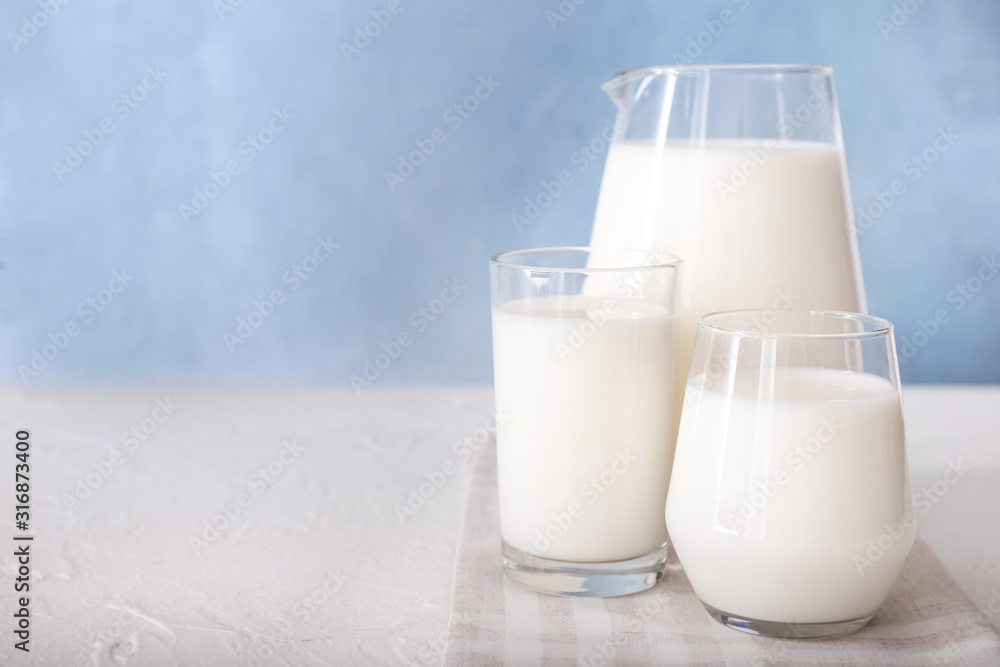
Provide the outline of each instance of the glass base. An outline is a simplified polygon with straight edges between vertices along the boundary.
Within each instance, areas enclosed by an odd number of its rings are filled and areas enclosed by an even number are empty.
[[[849,635],[862,629],[875,615],[871,615],[863,618],[835,622],[817,623],[791,623],[767,621],[738,617],[719,610],[703,602],[704,606],[712,618],[728,627],[745,633],[768,637],[798,639],[815,639],[839,637]]]
[[[553,595],[583,597],[615,597],[639,592],[654,586],[662,577],[665,570],[667,555],[667,545],[649,554],[622,561],[585,563],[551,560],[526,553],[503,542],[501,550],[504,570],[509,578],[521,585],[538,592]]]

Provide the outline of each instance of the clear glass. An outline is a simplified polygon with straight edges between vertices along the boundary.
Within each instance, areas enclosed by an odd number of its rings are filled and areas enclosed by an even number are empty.
[[[676,319],[673,309],[679,259],[646,250],[599,248],[549,248],[501,254],[491,260],[494,369],[498,418],[497,445],[499,497],[504,569],[513,580],[540,592],[562,595],[607,597],[632,593],[653,586],[662,576],[666,559],[666,530],[663,515],[676,422],[673,378],[676,360]]]
[[[807,308],[866,312],[866,302],[856,242],[839,116],[831,67],[806,65],[715,65],[648,68],[623,72],[603,86],[618,107],[616,136],[609,147],[590,245],[649,248],[683,257],[685,262],[678,303],[680,335],[678,389],[684,386],[699,317],[710,312],[744,308]]]
[[[685,395],[665,516],[673,546],[698,597],[714,618],[737,630],[769,636],[812,638],[848,634],[862,628],[881,606],[898,575],[915,537],[915,519],[906,454],[896,352],[891,323],[878,318],[845,312],[794,310],[746,310],[707,314],[699,324]]]

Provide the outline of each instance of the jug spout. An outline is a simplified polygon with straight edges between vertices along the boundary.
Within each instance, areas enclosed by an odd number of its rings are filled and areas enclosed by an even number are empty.
[[[652,93],[657,86],[663,86],[665,81],[674,77],[679,69],[675,67],[644,67],[624,69],[620,71],[610,80],[603,85],[602,89],[609,95],[620,111],[626,111],[646,93]]]
[[[610,80],[601,87],[609,96],[615,104],[621,111],[625,111],[634,95],[632,94],[636,81],[642,79],[644,73],[648,73],[649,68],[635,69],[628,68],[620,71]]]

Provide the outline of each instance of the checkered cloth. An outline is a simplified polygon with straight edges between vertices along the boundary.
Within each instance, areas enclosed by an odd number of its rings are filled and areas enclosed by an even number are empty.
[[[538,594],[509,581],[502,573],[497,502],[495,450],[486,450],[477,461],[468,494],[464,527],[457,558],[446,665],[693,665],[927,665],[1000,666],[1000,634],[984,620],[924,543],[917,541],[887,601],[867,627],[854,635],[832,640],[791,640],[756,637],[726,628],[709,617],[695,595],[679,563],[672,558],[662,582],[644,593],[609,599],[556,597]]]

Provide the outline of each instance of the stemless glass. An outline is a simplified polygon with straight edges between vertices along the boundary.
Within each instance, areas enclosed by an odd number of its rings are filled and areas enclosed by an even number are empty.
[[[666,531],[662,508],[666,498],[676,421],[673,380],[676,350],[674,299],[679,259],[650,251],[603,248],[548,248],[500,254],[491,260],[491,281],[496,402],[498,415],[497,456],[503,567],[512,580],[543,593],[579,596],[616,596],[651,587],[662,576],[666,558]]]
[[[809,638],[848,634],[862,628],[882,605],[914,540],[915,522],[905,448],[897,360],[891,324],[883,319],[845,312],[794,310],[745,310],[709,314],[700,320],[685,396],[666,511],[672,544],[698,597],[715,619],[735,629],[760,635]]]

